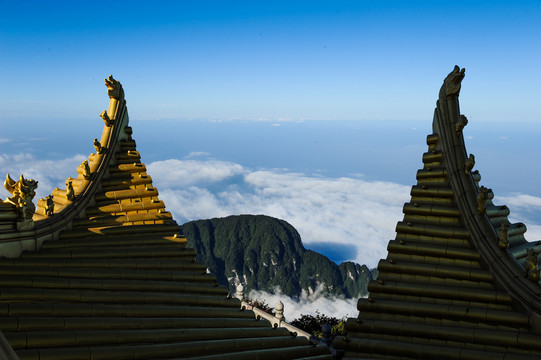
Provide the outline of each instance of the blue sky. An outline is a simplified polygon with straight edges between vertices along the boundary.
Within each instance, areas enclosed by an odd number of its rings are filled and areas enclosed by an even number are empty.
[[[104,124],[98,115],[108,104],[103,79],[111,73],[124,84],[135,139],[162,197],[178,221],[242,213],[263,213],[288,220],[299,230],[306,245],[330,255],[335,261],[354,260],[375,266],[402,215],[401,211],[421,162],[440,84],[455,63],[467,69],[461,96],[461,110],[471,120],[465,132],[469,152],[474,153],[485,184],[510,205],[513,215],[527,224],[534,239],[541,238],[541,199],[538,138],[541,133],[541,26],[541,5],[536,1],[275,1],[271,2],[213,1],[163,1],[156,5],[149,2],[123,1],[16,2],[0,0],[0,171],[29,173],[40,181],[39,196],[45,196],[75,173],[75,167],[93,150],[92,143]]]
[[[467,68],[469,85],[466,92],[470,115],[480,121],[505,121],[512,118],[535,122],[540,112],[534,104],[539,98],[540,27],[538,23],[541,13],[539,1],[277,1],[269,2],[235,1],[162,1],[159,5],[135,1],[34,1],[18,2],[0,1],[0,43],[1,49],[0,94],[3,117],[42,117],[44,113],[70,118],[92,113],[101,100],[97,95],[104,77],[112,73],[130,89],[132,116],[137,119],[189,118],[242,119],[415,120],[423,118],[433,105],[434,88],[439,87],[442,77],[455,63]]]

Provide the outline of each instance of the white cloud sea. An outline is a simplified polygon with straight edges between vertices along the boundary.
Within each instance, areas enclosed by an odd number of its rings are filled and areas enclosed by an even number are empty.
[[[212,160],[194,160],[205,157],[206,153],[196,153],[181,159],[170,159],[147,164],[147,169],[167,206],[179,224],[193,220],[240,214],[263,214],[286,220],[298,230],[306,247],[310,249],[310,244],[326,244],[338,252],[343,248],[347,259],[375,268],[379,259],[386,257],[386,247],[389,240],[395,236],[395,224],[403,218],[402,206],[409,198],[410,187],[390,182],[366,181],[359,175],[335,178],[292,172],[285,169],[261,169],[253,170],[232,162]],[[18,154],[14,155],[0,155],[0,169],[15,178],[21,174],[39,181],[36,198],[45,197],[55,187],[62,187],[67,176],[76,176],[76,167],[86,158],[83,154],[55,160],[39,159],[32,155]],[[289,321],[303,314],[315,314],[316,310],[334,317],[357,316],[356,299],[325,298],[317,290],[312,294],[304,294],[298,299],[291,299],[278,293],[252,292],[248,294],[253,298],[263,299],[273,308],[280,299],[285,305],[285,314]],[[541,227],[537,214],[541,213],[541,198],[526,194],[515,193],[495,198],[494,203],[508,205],[511,210],[510,221],[524,221],[528,228],[527,239],[531,241],[541,239]]]
[[[263,214],[286,220],[298,230],[306,247],[310,247],[310,243],[325,243],[338,248],[344,245],[353,246],[358,250],[346,259],[374,267],[379,259],[385,257],[387,243],[394,235],[395,225],[402,217],[402,205],[408,200],[411,187],[387,182],[371,182],[349,177],[326,178],[278,170],[251,170],[230,162],[216,161],[172,160],[153,162],[147,168],[168,208],[179,222],[238,214]]]
[[[188,155],[186,159],[170,159],[147,164],[148,171],[167,206],[179,224],[193,220],[240,214],[263,214],[286,220],[298,230],[306,247],[310,248],[310,244],[324,244],[339,253],[342,246],[348,255],[345,259],[375,267],[379,259],[386,257],[386,247],[389,240],[395,236],[395,224],[403,218],[402,206],[409,198],[410,186],[389,182],[367,181],[358,176],[333,178],[288,171],[287,169],[262,169],[252,170],[234,162],[193,159],[207,154]],[[66,177],[76,175],[76,168],[86,156],[80,154],[61,159],[40,159],[28,154],[0,155],[0,169],[16,179],[22,173],[28,178],[34,178],[39,181],[36,199],[47,196],[56,187],[63,187]],[[527,239],[531,241],[541,239],[541,227],[537,214],[541,213],[541,198],[526,194],[515,193],[496,197],[495,204],[507,204],[511,210],[510,218],[513,222],[522,221],[528,226]],[[9,195],[4,190],[3,198]]]

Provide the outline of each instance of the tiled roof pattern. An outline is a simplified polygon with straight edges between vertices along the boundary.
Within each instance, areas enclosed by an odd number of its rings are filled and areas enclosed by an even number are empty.
[[[252,311],[242,310],[238,299],[232,298],[224,287],[218,284],[215,275],[207,273],[205,264],[196,262],[194,250],[186,247],[186,238],[177,234],[178,228],[154,187],[132,139],[124,99],[112,99],[109,113],[114,126],[105,126],[101,140],[108,150],[103,154],[91,154],[89,160],[92,176],[84,178],[83,167],[79,167],[77,179],[69,178],[75,188],[75,199],[68,199],[67,190],[59,189],[54,190],[55,215],[45,217],[44,205],[41,201],[35,219],[37,229],[42,229],[41,238],[47,239],[46,229],[53,229],[57,240],[40,241],[41,248],[37,251],[26,251],[16,259],[0,258],[0,330],[20,359],[52,360],[73,359],[174,359],[182,358],[221,359],[332,359],[328,347],[313,344],[283,328],[273,328],[268,321],[256,319]]]
[[[83,238],[66,235],[61,241],[46,242],[39,252],[26,252],[20,259],[0,259],[0,328],[20,359],[88,359],[178,358],[211,354],[236,358],[238,352],[250,352],[251,357],[275,352],[274,357],[283,358],[328,354],[328,349],[311,346],[306,339],[292,336],[285,329],[272,329],[267,321],[257,321],[250,311],[241,311],[239,300],[229,298],[225,288],[217,284],[215,276],[207,273],[205,265],[195,262],[195,253],[186,247],[185,239],[173,241],[165,227],[161,232],[143,225],[136,235],[115,237],[113,241],[105,241],[100,234]]]
[[[434,117],[433,133],[427,136],[428,151],[423,154],[423,168],[417,172],[417,184],[412,187],[410,201],[404,205],[404,220],[397,223],[395,239],[389,242],[387,258],[379,262],[377,279],[369,283],[370,297],[358,301],[359,317],[347,320],[347,336],[335,339],[334,346],[344,352],[345,358],[406,359],[541,359],[541,287],[524,276],[524,269],[513,256],[517,254],[516,247],[536,246],[524,240],[525,225],[513,223],[509,229],[509,250],[499,249],[497,242],[499,228],[503,222],[508,222],[509,208],[492,204],[492,192],[485,201],[486,210],[478,211],[479,173],[469,171],[462,130],[457,91],[449,91],[463,73],[456,67],[443,84]]]

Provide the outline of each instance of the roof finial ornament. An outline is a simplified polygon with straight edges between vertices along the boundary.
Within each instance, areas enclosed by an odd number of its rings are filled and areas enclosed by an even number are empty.
[[[461,82],[465,75],[465,69],[460,69],[456,64],[453,71],[449,73],[445,79],[440,91],[440,100],[446,96],[450,96],[454,95],[458,96],[461,88]]]
[[[31,179],[25,179],[22,173],[18,181],[13,180],[8,173],[4,182],[4,188],[13,195],[10,197],[6,198],[5,202],[10,203],[16,207],[18,211],[19,220],[31,220],[35,211],[35,206],[32,201],[35,195],[36,195],[35,190],[38,186],[38,181]]]
[[[120,100],[124,98],[124,92],[121,84],[118,80],[114,79],[112,75],[110,75],[108,79],[105,79],[105,85],[107,86],[108,92],[109,97],[115,99]]]

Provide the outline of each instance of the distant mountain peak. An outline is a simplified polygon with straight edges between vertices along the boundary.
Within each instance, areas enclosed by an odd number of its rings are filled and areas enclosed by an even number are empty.
[[[262,290],[273,294],[278,287],[282,294],[292,297],[299,297],[303,290],[308,293],[313,293],[318,286],[323,287],[323,295],[339,295],[349,299],[367,295],[367,282],[374,277],[377,270],[351,262],[345,262],[338,265],[321,254],[304,248],[300,236],[294,227],[285,221],[264,215],[233,215],[223,218],[192,221],[181,226],[181,232],[187,237],[189,246],[195,248],[198,260],[206,264],[210,272],[216,274],[220,283],[228,288],[234,294],[237,284],[242,283],[247,291],[254,290]]]

